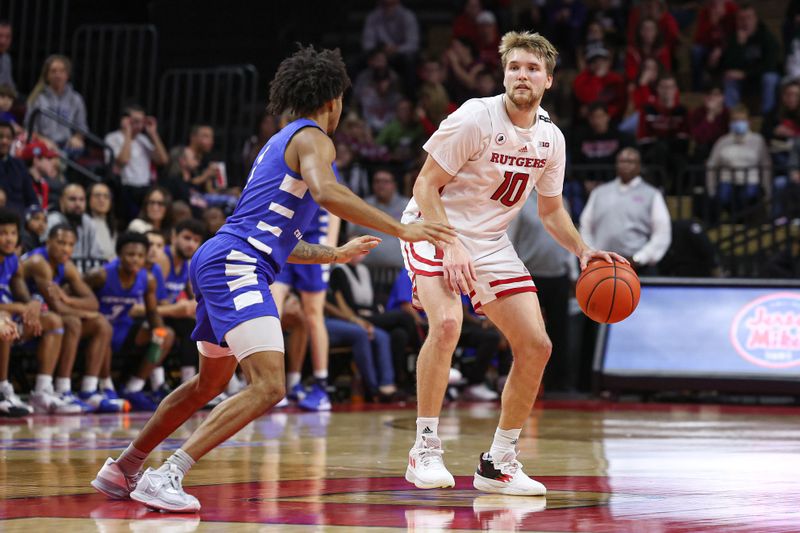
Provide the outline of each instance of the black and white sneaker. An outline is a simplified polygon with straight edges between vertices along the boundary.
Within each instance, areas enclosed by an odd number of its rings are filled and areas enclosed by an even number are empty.
[[[0,393],[0,417],[13,418],[19,418],[31,414],[29,409],[16,405],[1,392]]]
[[[489,453],[485,453],[480,456],[478,468],[474,476],[473,485],[475,489],[485,492],[512,495],[543,496],[547,493],[544,485],[532,479],[523,472],[521,463],[516,460],[518,453],[515,449],[506,453],[498,459],[492,458]]]

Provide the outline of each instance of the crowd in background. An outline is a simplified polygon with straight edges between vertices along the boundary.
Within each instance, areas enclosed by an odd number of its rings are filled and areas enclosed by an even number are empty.
[[[502,34],[510,29],[540,31],[561,51],[553,84],[542,104],[567,137],[568,167],[563,196],[587,243],[626,255],[642,274],[710,276],[720,274],[714,251],[699,223],[672,222],[664,196],[687,193],[713,200],[696,213],[713,222],[769,199],[768,218],[797,219],[800,210],[800,1],[791,0],[779,36],[759,18],[758,4],[731,0],[705,0],[696,11],[659,0],[534,0],[516,12],[509,1],[466,0],[454,17],[445,50],[424,47],[424,31],[415,14],[398,0],[380,0],[364,21],[361,53],[346,57],[353,83],[335,139],[337,165],[341,180],[369,203],[399,219],[425,157],[422,146],[444,118],[466,100],[504,92],[497,48]],[[19,238],[3,245],[2,312],[22,326],[23,339],[3,342],[0,357],[0,416],[32,411],[59,413],[154,409],[169,387],[194,376],[198,355],[189,337],[195,313],[187,266],[198,246],[220,228],[234,208],[245,176],[226,176],[226,164],[215,153],[216,128],[199,120],[185,134],[184,144],[166,147],[159,134],[159,120],[134,101],[122,107],[117,130],[98,133],[111,152],[90,147],[85,101],[71,82],[71,59],[60,55],[49,56],[34,87],[16,87],[12,76],[13,28],[0,20],[0,238],[16,227]],[[355,373],[335,351],[330,364],[350,395],[379,401],[413,393],[414,356],[425,334],[426,318],[411,306],[411,291],[397,238],[381,234],[382,244],[362,260],[333,269],[328,319],[352,318],[362,335],[333,341],[345,352],[361,345]],[[568,306],[576,265],[537,224],[535,193],[510,232],[521,256],[535,277],[554,346],[554,361],[545,378],[546,390],[587,390],[589,372],[577,330],[583,327]],[[451,396],[496,401],[511,360],[506,341],[488,320],[476,314],[465,299],[465,327],[454,366]],[[241,153],[244,168],[249,168],[264,143],[291,117],[263,114]],[[112,165],[113,178],[96,181],[70,171],[70,161],[83,166]],[[288,330],[307,327],[300,306],[289,300],[283,317]],[[342,223],[339,240],[373,231]],[[376,327],[376,317],[386,312],[404,317]],[[235,377],[218,402],[244,385]],[[30,389],[28,403],[18,396]]]

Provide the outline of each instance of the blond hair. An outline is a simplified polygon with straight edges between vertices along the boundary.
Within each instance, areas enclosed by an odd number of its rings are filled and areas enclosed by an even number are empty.
[[[33,107],[34,104],[39,95],[44,91],[46,86],[49,86],[49,81],[48,77],[50,68],[54,62],[58,61],[63,64],[67,72],[68,78],[71,76],[72,65],[70,60],[65,56],[57,54],[53,54],[46,58],[39,78],[36,84],[32,90],[27,100],[28,107]]]
[[[532,53],[545,61],[547,74],[552,76],[556,63],[558,52],[554,46],[543,36],[538,33],[533,33],[526,31],[520,32],[512,31],[507,33],[502,37],[499,49],[503,69],[505,69],[507,63],[508,57],[512,50],[520,48]]]

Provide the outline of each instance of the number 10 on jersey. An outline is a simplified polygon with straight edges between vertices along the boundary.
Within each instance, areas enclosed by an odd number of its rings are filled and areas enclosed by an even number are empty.
[[[503,181],[490,198],[493,200],[498,200],[505,206],[511,207],[520,200],[526,188],[530,174],[524,173],[516,173],[512,171],[505,171]]]

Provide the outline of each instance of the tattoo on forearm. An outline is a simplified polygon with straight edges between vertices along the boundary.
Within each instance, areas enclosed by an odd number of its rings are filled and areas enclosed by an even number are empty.
[[[331,263],[336,261],[336,252],[334,248],[323,245],[313,245],[301,240],[294,249],[289,258],[296,262],[309,263]]]

